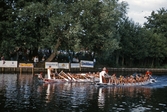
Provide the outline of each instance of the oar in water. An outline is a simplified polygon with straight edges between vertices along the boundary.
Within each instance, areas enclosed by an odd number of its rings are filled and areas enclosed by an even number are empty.
[[[67,73],[75,82],[76,80],[71,74]]]
[[[82,73],[81,75],[85,78],[88,80],[86,81],[91,81],[84,75],[87,75]]]
[[[63,75],[64,74],[70,81],[71,79],[67,74],[62,71]]]
[[[57,75],[59,76],[64,79],[64,80],[69,81],[68,79],[60,75],[60,74],[62,71]]]

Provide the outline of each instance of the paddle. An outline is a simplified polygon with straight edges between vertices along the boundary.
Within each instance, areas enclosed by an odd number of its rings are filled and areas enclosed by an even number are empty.
[[[62,71],[63,75],[64,74],[70,81],[71,79],[67,74]]]
[[[69,80],[59,74],[63,71],[61,71],[58,75],[59,76],[64,79],[64,80],[69,81]]]
[[[75,78],[74,79],[72,75],[68,73],[69,76],[75,81],[77,80]]]

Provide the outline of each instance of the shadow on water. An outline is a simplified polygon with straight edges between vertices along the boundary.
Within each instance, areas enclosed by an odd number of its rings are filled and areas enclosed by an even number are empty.
[[[155,112],[159,111],[163,112],[167,111],[167,96],[166,92],[167,86],[167,75],[155,75],[152,77],[157,77],[157,81],[156,83],[143,86],[119,87],[115,86],[109,87],[99,87],[92,84],[86,83],[62,83],[46,84],[37,82],[37,78],[30,74],[0,74],[0,112],[28,112],[32,111],[41,112],[49,112],[47,111],[54,112],[90,112],[94,111],[99,112],[110,112],[114,111],[123,112]]]

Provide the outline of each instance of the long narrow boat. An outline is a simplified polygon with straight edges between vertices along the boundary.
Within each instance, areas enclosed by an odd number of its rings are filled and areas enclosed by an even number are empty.
[[[90,73],[80,73],[76,74],[64,73],[62,70],[60,73],[53,78],[52,79],[44,78],[41,77],[41,74],[38,74],[38,81],[41,83],[63,83],[67,82],[72,83],[92,83],[98,86],[140,86],[149,84],[157,82],[156,81],[156,79],[152,77],[151,77],[145,81],[136,82],[132,83],[112,83],[109,81],[111,78],[111,76],[107,77],[102,77],[103,83],[99,83],[100,78],[98,72],[97,74],[93,73],[94,74]],[[105,80],[107,81],[104,81]]]

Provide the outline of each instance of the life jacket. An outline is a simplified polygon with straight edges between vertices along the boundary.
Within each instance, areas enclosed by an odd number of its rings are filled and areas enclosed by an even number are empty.
[[[148,75],[152,75],[152,72],[148,71],[144,74]]]

